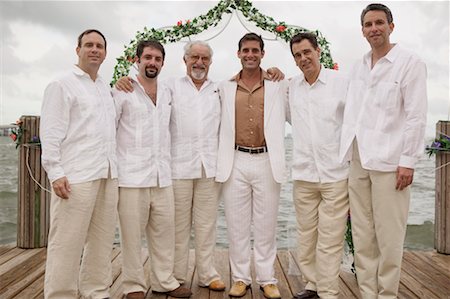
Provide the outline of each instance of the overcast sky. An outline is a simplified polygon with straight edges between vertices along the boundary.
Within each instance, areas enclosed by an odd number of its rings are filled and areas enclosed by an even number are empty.
[[[12,123],[22,115],[39,115],[44,89],[50,80],[78,62],[75,51],[77,35],[88,28],[96,28],[104,33],[108,42],[107,57],[100,70],[100,75],[110,82],[116,58],[122,54],[125,45],[143,28],[157,28],[174,25],[180,20],[184,21],[205,13],[219,2],[217,1],[64,1],[0,1],[0,37],[1,41],[0,58],[0,124]],[[413,50],[423,58],[428,68],[428,115],[427,136],[433,136],[437,119],[448,120],[449,109],[449,1],[388,1],[383,3],[390,7],[393,13],[395,28],[390,40]],[[330,43],[332,56],[342,72],[348,71],[353,63],[370,49],[362,35],[359,18],[362,9],[370,2],[364,1],[332,1],[253,1],[253,6],[276,20],[314,30],[319,29]],[[259,29],[247,21],[242,24],[239,19],[245,20],[238,11],[226,16],[218,26],[190,39],[209,39],[214,51],[213,62],[210,71],[210,78],[214,80],[226,79],[240,70],[240,63],[236,56],[238,39],[249,30],[262,34],[266,39],[266,55],[263,60],[262,67],[278,66],[289,77],[297,75],[301,71],[296,67],[286,42],[273,40],[274,36]],[[185,75],[185,67],[182,59],[184,42],[166,45],[166,61],[160,78],[177,77]]]

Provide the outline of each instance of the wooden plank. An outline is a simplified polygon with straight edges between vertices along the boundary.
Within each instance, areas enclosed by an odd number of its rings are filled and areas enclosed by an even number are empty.
[[[401,280],[404,286],[415,294],[420,298],[435,299],[442,299],[427,288],[422,286],[424,285],[422,283],[419,279],[418,281],[416,277],[411,274],[414,273],[415,269],[410,267],[411,266],[407,263],[403,263],[402,265]]]
[[[228,293],[231,283],[230,274],[230,269],[228,255],[228,251],[224,249],[216,249],[214,258],[216,271],[218,272],[221,277],[222,281],[224,282],[226,287],[227,287],[225,291],[220,292],[214,291],[210,291],[209,298],[212,299],[225,299],[229,298]]]
[[[291,290],[287,281],[287,278],[283,271],[280,260],[277,255],[274,266],[275,273],[275,277],[278,281],[277,285],[279,289],[282,298],[288,298],[292,297],[294,293],[296,292]]]
[[[27,275],[18,281],[7,286],[5,289],[0,291],[0,297],[5,299],[12,298],[15,296],[38,279],[43,276],[44,276],[45,268],[45,262],[39,264],[36,268],[32,268],[27,274]],[[42,288],[43,290],[43,285]]]
[[[19,298],[36,299],[42,299],[44,298],[43,294],[44,276],[41,276],[37,279],[33,282],[33,283],[23,290],[15,297],[13,298],[21,299]]]
[[[0,266],[0,290],[3,290],[6,286],[15,282],[16,281],[21,279],[26,276],[29,271],[40,264],[44,263],[46,259],[46,250],[42,248],[41,249],[27,250],[21,254],[10,260]]]
[[[361,298],[361,296],[357,283],[355,275],[352,273],[344,271],[341,271],[340,274],[340,283],[339,281],[340,294],[339,298]]]
[[[284,273],[287,284],[292,294],[296,294],[304,289],[305,285],[302,279],[300,271],[292,256],[290,251],[282,250],[277,254],[281,269]]]
[[[27,250],[23,249],[15,247],[9,250],[2,255],[0,257],[0,273],[2,273],[1,271],[3,264],[7,262],[17,256],[26,251]]]
[[[421,282],[424,286],[437,295],[441,298],[450,293],[450,286],[448,278],[427,265],[413,255],[406,252],[404,255],[403,262],[410,265],[408,266],[415,270],[411,274],[412,276],[417,277],[417,280]]]
[[[445,277],[446,277],[447,281],[450,281],[450,255],[447,256],[448,264],[445,264],[445,260],[444,262],[440,262],[434,261],[431,257],[431,253],[433,252],[415,251],[405,251],[405,253],[412,255],[416,258],[421,260],[422,264],[422,267],[428,268],[429,267],[433,268],[432,269],[432,270],[438,272]],[[427,271],[431,270],[431,269],[427,269]]]
[[[4,244],[6,245],[1,245],[0,248],[0,256],[15,248],[16,247],[15,244]]]

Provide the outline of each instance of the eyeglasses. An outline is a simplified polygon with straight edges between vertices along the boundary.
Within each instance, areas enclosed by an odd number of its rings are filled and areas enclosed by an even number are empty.
[[[210,62],[211,58],[207,56],[192,55],[190,56],[189,57],[190,60],[195,62],[199,60],[200,58],[203,63],[207,63]]]

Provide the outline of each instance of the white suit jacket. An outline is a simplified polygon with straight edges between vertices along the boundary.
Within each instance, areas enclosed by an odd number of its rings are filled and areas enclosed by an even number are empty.
[[[286,182],[285,151],[284,144],[286,115],[285,106],[287,102],[287,81],[273,82],[264,79],[264,133],[274,180],[279,183]],[[219,86],[219,93],[221,101],[221,121],[219,135],[219,142],[217,166],[216,181],[221,182],[227,181],[230,176],[233,167],[235,148],[235,100],[237,88],[237,83],[235,80],[223,81]]]

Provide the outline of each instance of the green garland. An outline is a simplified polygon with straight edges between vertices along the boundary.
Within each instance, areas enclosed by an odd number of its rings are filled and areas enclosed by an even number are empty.
[[[124,54],[117,59],[117,63],[115,67],[111,86],[120,78],[128,75],[130,68],[135,61],[136,46],[140,40],[157,40],[163,44],[177,42],[183,38],[198,34],[208,29],[208,28],[217,26],[222,19],[223,13],[231,14],[233,10],[239,10],[247,20],[252,22],[265,31],[271,32],[284,41],[289,42],[292,36],[300,32],[311,32],[317,35],[318,43],[321,49],[321,56],[320,61],[325,67],[337,69],[337,64],[334,64],[331,56],[328,42],[318,30],[311,31],[301,27],[287,25],[285,22],[276,22],[273,18],[260,13],[259,10],[253,7],[250,1],[244,0],[221,0],[218,4],[206,13],[184,23],[180,21],[174,26],[165,27],[157,29],[144,27],[143,32],[137,32],[135,38],[131,40],[128,46],[125,46]]]

